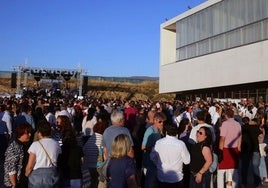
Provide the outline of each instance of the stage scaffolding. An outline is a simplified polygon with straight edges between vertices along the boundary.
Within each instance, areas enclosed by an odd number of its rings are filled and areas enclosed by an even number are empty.
[[[76,69],[67,69],[47,68],[32,67],[24,66],[13,66],[14,71],[18,72],[17,73],[16,88],[16,94],[21,95],[22,93],[22,87],[27,89],[28,85],[28,77],[31,76],[38,82],[42,79],[50,79],[51,81],[56,80],[60,80],[64,79],[67,83],[71,78],[75,78],[77,83],[78,90],[79,96],[83,96],[82,95],[83,73],[85,72],[84,70],[80,68]],[[22,83],[22,78],[24,79],[23,82],[23,86]]]

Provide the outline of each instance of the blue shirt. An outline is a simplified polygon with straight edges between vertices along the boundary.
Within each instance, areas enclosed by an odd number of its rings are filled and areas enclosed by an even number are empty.
[[[129,136],[131,143],[132,147],[134,145],[133,142],[132,138],[128,129],[124,127],[120,126],[115,126],[113,125],[111,126],[106,129],[105,130],[103,134],[102,146],[106,148],[107,152],[108,157],[109,156],[111,152],[112,144],[112,143],[116,136],[118,136],[120,134],[125,134]]]
[[[144,151],[143,157],[143,161],[142,162],[144,167],[153,166],[154,166],[154,163],[151,161],[150,156],[151,149],[155,146],[156,141],[160,139],[161,137],[161,135],[159,131],[152,126],[151,126],[147,128],[144,134],[143,140],[142,142],[142,146],[143,146],[150,149],[148,151],[148,149]]]
[[[135,164],[134,159],[131,158],[127,156],[117,159],[111,159],[108,165],[107,169],[107,173],[108,177],[110,180],[108,183],[108,187],[111,188],[127,188],[127,180],[131,175],[135,175],[136,173],[136,168]]]

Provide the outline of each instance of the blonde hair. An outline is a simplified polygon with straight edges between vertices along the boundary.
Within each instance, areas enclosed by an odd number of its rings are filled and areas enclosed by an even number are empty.
[[[112,148],[110,156],[112,158],[121,158],[125,156],[127,156],[127,155],[130,150],[131,146],[131,142],[129,136],[125,134],[119,134],[119,135],[115,137],[114,141],[112,143]]]

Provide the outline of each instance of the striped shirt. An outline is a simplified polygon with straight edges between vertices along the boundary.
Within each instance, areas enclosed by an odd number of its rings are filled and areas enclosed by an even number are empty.
[[[97,160],[100,154],[102,159],[102,151],[101,147],[102,139],[102,135],[98,133],[94,133],[88,140],[83,147],[84,157],[84,166],[88,168],[95,168],[98,166],[97,163],[102,161]]]

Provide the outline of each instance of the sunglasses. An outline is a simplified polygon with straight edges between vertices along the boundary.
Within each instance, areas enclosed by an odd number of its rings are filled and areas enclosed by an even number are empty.
[[[163,123],[165,121],[160,121],[162,120],[158,121],[158,123]]]
[[[205,134],[203,132],[199,131],[197,131],[197,134],[201,135]]]

